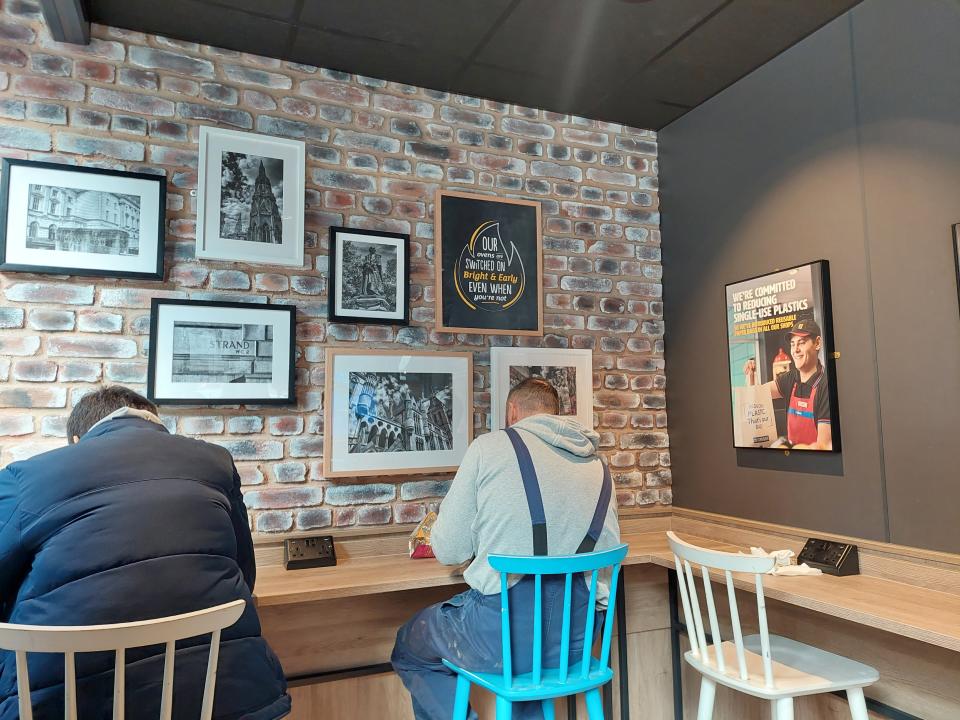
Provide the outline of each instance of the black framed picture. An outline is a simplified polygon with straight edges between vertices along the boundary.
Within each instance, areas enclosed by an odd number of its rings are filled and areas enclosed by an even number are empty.
[[[827,260],[819,260],[725,285],[725,292],[734,447],[814,451],[840,451],[840,433],[833,342],[829,268]]]
[[[230,405],[240,404],[283,405],[295,402],[295,306],[153,298],[151,306],[151,321],[147,392],[149,399],[161,405],[191,404]]]
[[[436,325],[438,331],[489,334],[543,336],[542,226],[540,202],[496,197],[437,189],[435,200]]]
[[[329,269],[330,288],[329,293],[328,316],[331,321],[407,325],[409,321],[409,279],[410,275],[409,234],[365,230],[341,227],[330,227]]]
[[[166,190],[166,176],[3,158],[0,188],[0,270],[53,274],[163,279]]]
[[[953,232],[953,245],[955,264],[957,279],[958,303],[960,303],[960,224],[955,224],[952,226]]]

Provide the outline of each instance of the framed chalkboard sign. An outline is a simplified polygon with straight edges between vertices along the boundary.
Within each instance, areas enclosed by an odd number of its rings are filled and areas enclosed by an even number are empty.
[[[435,205],[436,250],[437,326],[438,331],[541,336],[543,332],[541,208],[537,201],[497,198],[438,189]]]

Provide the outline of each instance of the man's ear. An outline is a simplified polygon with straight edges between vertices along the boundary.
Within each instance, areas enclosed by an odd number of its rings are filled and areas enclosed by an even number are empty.
[[[74,444],[78,443],[80,438],[78,436],[74,435],[72,438],[72,444]]]
[[[514,424],[515,420],[516,413],[515,408],[513,404],[507,401],[506,408],[505,418],[506,422],[506,427],[509,427]]]

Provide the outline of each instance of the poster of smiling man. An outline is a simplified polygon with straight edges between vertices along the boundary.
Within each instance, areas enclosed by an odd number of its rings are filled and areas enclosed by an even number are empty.
[[[787,450],[838,451],[840,442],[832,336],[828,263],[822,260],[726,285],[729,369],[735,446]]]

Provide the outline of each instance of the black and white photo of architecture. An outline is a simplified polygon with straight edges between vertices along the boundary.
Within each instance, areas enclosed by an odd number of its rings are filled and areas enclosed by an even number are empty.
[[[342,246],[342,281],[341,306],[346,309],[369,310],[388,312],[395,312],[397,308],[397,283],[398,249],[396,245],[345,239]]]
[[[222,151],[221,156],[220,232],[222,238],[269,244],[281,244],[283,240],[281,214],[283,207],[283,169],[284,163],[282,159],[228,151]]]
[[[177,321],[173,323],[172,383],[271,383],[273,379],[273,329],[272,325],[199,322]]]
[[[521,382],[531,377],[546,379],[558,393],[560,406],[560,415],[577,415],[577,368],[573,366],[510,365],[509,374],[510,387],[513,388]]]
[[[27,203],[26,247],[30,249],[77,252],[126,256],[137,256],[140,251],[140,200],[138,196],[120,193],[31,183],[28,188]]]
[[[385,453],[448,450],[453,448],[453,405],[452,401],[453,375],[448,373],[349,372],[348,434],[348,453]]]

